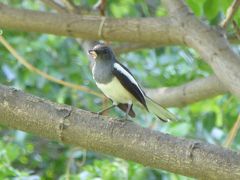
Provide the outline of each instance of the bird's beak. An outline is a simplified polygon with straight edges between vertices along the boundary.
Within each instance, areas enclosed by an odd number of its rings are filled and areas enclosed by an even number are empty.
[[[93,50],[89,50],[88,52],[90,56],[94,59],[98,58],[97,57],[97,53]]]

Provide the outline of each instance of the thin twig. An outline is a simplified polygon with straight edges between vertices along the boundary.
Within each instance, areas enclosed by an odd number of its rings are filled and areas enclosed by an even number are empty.
[[[99,10],[100,14],[100,16],[105,16],[105,12],[106,2],[108,0],[98,0],[98,2],[93,6],[93,10]]]
[[[233,22],[233,26],[236,31],[236,37],[239,41],[240,39],[240,29],[237,24],[236,21],[233,20],[232,24]]]
[[[228,41],[233,44],[240,44],[240,38],[238,38],[236,34],[233,34],[228,36]],[[240,37],[240,34],[239,35]]]
[[[81,161],[77,161],[76,163],[78,167],[79,170],[86,162],[87,152],[87,150],[82,150],[83,154],[83,156]]]
[[[62,0],[63,3],[67,10],[68,9],[72,11],[75,9],[75,8],[71,2],[67,0]]]
[[[68,87],[82,91],[102,98],[105,97],[101,94],[94,91],[87,87],[70,83],[56,78],[52,76],[51,76],[44,72],[38,69],[32,65],[27,62],[23,57],[19,55],[15,49],[7,42],[3,36],[0,36],[0,41],[11,54],[22,64],[28,69],[33,72],[34,72],[51,81],[62,85]]]
[[[41,1],[53,9],[54,9],[59,12],[62,13],[66,13],[67,12],[66,9],[59,4],[57,3],[53,0],[41,0]]]
[[[65,7],[66,10],[67,8],[68,12],[74,13],[77,9],[71,1],[67,0],[61,0]]]
[[[220,24],[221,27],[225,29],[229,23],[232,19],[232,18],[237,10],[240,4],[240,0],[234,0],[227,10],[225,19],[223,19],[223,20]]]
[[[238,130],[240,126],[240,114],[239,114],[237,119],[235,123],[230,131],[230,132],[227,138],[225,143],[224,144],[225,147],[230,147],[233,141],[237,134]]]
[[[79,169],[85,164],[86,160],[87,152],[86,150],[82,150],[78,147],[74,147],[76,148],[72,148],[70,151],[70,156],[67,162],[66,171],[65,176],[66,180],[69,180],[70,179],[71,167],[74,162],[74,160],[76,164],[78,169]],[[76,151],[78,151],[81,150],[83,154],[82,155],[82,160],[79,161],[75,160],[74,153]]]

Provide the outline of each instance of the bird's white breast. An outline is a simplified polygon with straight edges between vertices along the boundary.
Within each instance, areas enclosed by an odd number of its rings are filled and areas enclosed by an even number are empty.
[[[111,82],[110,82],[106,84],[96,83],[96,84],[101,91],[109,98],[113,100],[113,102],[122,103],[127,103],[131,102],[135,100],[134,96],[131,94],[124,88],[116,77],[114,77]]]

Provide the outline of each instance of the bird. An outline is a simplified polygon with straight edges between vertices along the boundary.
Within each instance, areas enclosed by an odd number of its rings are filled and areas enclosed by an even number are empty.
[[[105,96],[112,100],[112,105],[98,112],[98,114],[102,114],[107,111],[117,106],[123,111],[126,112],[125,116],[125,120],[128,120],[128,116],[135,117],[135,113],[133,110],[133,104],[139,104],[149,112],[155,115],[159,119],[164,122],[172,121],[176,120],[175,116],[167,110],[150,98],[146,94],[137,82],[131,72],[122,64],[117,60],[115,55],[111,47],[103,43],[99,43],[87,52],[93,58],[92,70],[92,74],[97,86],[102,92]]]

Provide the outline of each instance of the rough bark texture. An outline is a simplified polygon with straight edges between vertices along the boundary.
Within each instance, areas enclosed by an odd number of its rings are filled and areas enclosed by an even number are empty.
[[[204,179],[240,179],[240,154],[223,148],[218,146],[196,141],[179,138],[141,127],[133,123],[128,122],[124,123],[106,117],[98,116],[93,113],[65,105],[61,105],[27,94],[15,89],[4,86],[0,86],[0,123],[3,125],[35,134],[47,138],[65,143],[76,145],[86,149],[104,153],[141,163],[149,167],[159,168],[184,175]]]

